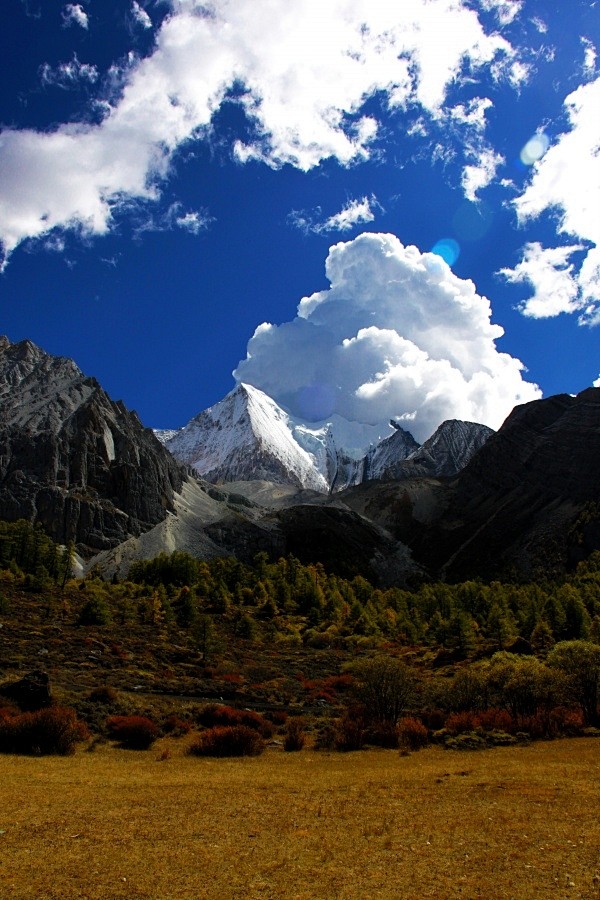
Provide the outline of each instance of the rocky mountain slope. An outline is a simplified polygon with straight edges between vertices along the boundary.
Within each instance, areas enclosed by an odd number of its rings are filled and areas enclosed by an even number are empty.
[[[381,585],[403,584],[431,575],[452,580],[561,571],[600,545],[600,389],[589,389],[576,396],[562,395],[516,407],[497,434],[473,423],[445,422],[421,448],[399,427],[361,457],[357,450],[374,435],[339,420],[316,428],[292,420],[262,393],[242,385],[175,435],[182,460],[216,480],[237,477],[238,481],[217,487],[190,475],[122,403],[112,401],[94,378],[86,378],[72,361],[53,357],[26,341],[14,345],[4,338],[0,342],[0,518],[38,521],[55,540],[74,540],[85,557],[101,551],[91,562],[107,575],[125,574],[132,560],[180,548],[202,558],[231,554],[250,562],[259,550],[277,556],[293,553],[303,562],[320,562],[343,575],[363,574]]]
[[[515,571],[532,578],[537,569],[544,571],[561,570],[600,546],[600,388],[590,388],[575,396],[563,394],[517,406],[498,432],[492,435],[448,488],[444,506],[432,530],[415,533],[410,542],[417,557],[425,564],[453,579],[469,577],[473,574]]]
[[[73,540],[84,554],[115,545],[131,535],[138,535],[162,520],[173,507],[174,494],[181,489],[185,476],[183,469],[164,449],[150,430],[143,427],[135,413],[128,411],[122,403],[112,401],[95,379],[84,376],[72,360],[51,356],[27,340],[14,344],[4,337],[0,341],[0,517],[9,520],[21,518],[41,523],[50,536],[61,542]]]

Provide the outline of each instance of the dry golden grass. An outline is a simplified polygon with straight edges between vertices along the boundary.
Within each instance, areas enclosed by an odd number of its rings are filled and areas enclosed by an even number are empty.
[[[394,751],[372,751],[343,755],[311,752],[286,754],[272,749],[258,759],[204,760],[183,755],[183,742],[160,741],[150,752],[123,751],[106,746],[68,758],[0,757],[0,897],[111,900],[115,898],[325,898],[441,898],[600,898],[600,741],[578,739],[466,754],[433,748],[405,757]]]

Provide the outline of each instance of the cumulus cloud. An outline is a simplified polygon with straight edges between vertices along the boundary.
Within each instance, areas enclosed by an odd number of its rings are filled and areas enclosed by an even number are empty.
[[[356,226],[374,221],[375,217],[375,209],[382,209],[375,196],[371,195],[370,197],[365,196],[360,199],[349,200],[339,212],[322,221],[318,220],[321,213],[320,208],[311,213],[293,210],[288,217],[288,221],[293,225],[306,233],[313,233],[320,234],[335,231],[347,231]]]
[[[538,244],[526,246],[522,263],[513,270],[504,270],[504,274],[516,280],[529,280],[535,287],[549,276],[549,266],[555,269],[554,277],[561,290],[561,299],[554,304],[549,300],[540,305],[541,294],[523,305],[523,311],[530,315],[533,307],[539,316],[545,306],[553,316],[561,311],[578,312],[580,324],[594,325],[600,322],[600,169],[600,77],[581,86],[566,98],[565,105],[570,122],[570,130],[562,133],[533,166],[533,174],[525,190],[514,202],[519,219],[524,221],[536,218],[549,209],[559,214],[559,231],[574,237],[587,248],[580,266],[565,266],[567,257],[580,246],[550,248],[544,251]],[[531,264],[536,258],[544,271],[536,277]],[[521,279],[519,271],[526,274]]]
[[[595,387],[600,387],[600,374],[596,380],[594,380],[593,385]]]
[[[375,424],[394,418],[406,422],[417,440],[425,440],[444,419],[455,418],[481,422],[497,429],[514,405],[540,397],[539,387],[523,380],[523,363],[496,348],[495,342],[503,333],[502,327],[492,324],[489,300],[477,294],[472,282],[458,278],[440,257],[402,244],[395,235],[364,233],[352,241],[332,246],[325,266],[330,288],[301,299],[296,319],[278,326],[263,322],[248,343],[247,358],[239,363],[233,377],[262,389],[294,415],[309,421],[323,420],[336,413],[354,421]]]
[[[526,245],[522,261],[513,269],[503,268],[499,273],[512,283],[526,283],[534,289],[533,295],[520,303],[518,308],[526,316],[533,318],[547,318],[574,311],[579,308],[579,291],[573,265],[568,262],[573,253],[584,249],[580,244],[555,248],[543,248],[539,242],[533,242]]]
[[[88,29],[89,25],[88,15],[80,4],[67,4],[62,13],[63,24],[65,28],[75,24],[85,29]]]
[[[273,167],[289,164],[305,172],[330,157],[345,165],[368,158],[379,129],[377,119],[364,113],[364,103],[373,95],[387,96],[388,106],[414,109],[416,115],[439,116],[448,88],[467,67],[472,78],[482,68],[512,78],[518,61],[510,43],[495,31],[487,32],[467,0],[404,0],[400,5],[384,0],[297,0],[294,4],[281,0],[259,5],[253,0],[171,0],[171,11],[158,30],[152,54],[125,66],[118,93],[106,107],[101,123],[68,123],[48,132],[8,129],[0,134],[0,236],[6,257],[22,240],[38,237],[56,228],[76,228],[90,234],[103,234],[111,227],[114,208],[132,198],[155,199],[175,152],[184,143],[207,136],[213,115],[233,89],[253,128],[253,137],[233,145],[238,160],[258,159]],[[78,3],[65,6],[65,24],[87,25],[87,15]]]

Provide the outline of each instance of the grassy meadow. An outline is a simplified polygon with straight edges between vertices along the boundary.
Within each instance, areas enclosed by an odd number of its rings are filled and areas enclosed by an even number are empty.
[[[600,741],[592,739],[569,739],[466,753],[432,747],[406,756],[388,749],[345,754],[321,752],[284,753],[274,746],[258,758],[202,759],[185,755],[186,739],[162,738],[150,751],[124,751],[106,743],[66,758],[0,755],[0,898],[123,899],[165,900],[169,898],[324,898],[441,898],[600,898]]]

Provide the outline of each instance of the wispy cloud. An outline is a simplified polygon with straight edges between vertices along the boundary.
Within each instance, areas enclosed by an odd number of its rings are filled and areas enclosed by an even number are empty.
[[[92,64],[81,63],[74,53],[73,59],[66,63],[61,63],[54,67],[47,63],[43,64],[40,69],[40,80],[44,86],[55,85],[65,89],[69,89],[76,86],[81,83],[93,84],[97,81],[99,76],[98,69]]]
[[[181,203],[175,201],[164,211],[157,212],[147,205],[141,205],[131,211],[134,221],[134,233],[138,238],[145,233],[172,231],[176,229],[180,229],[196,235],[207,229],[214,220],[206,210],[184,210]]]
[[[63,24],[65,28],[73,25],[77,25],[87,30],[89,26],[89,22],[88,15],[80,4],[67,4],[62,13]]]
[[[319,208],[311,212],[293,210],[288,216],[288,220],[293,226],[298,228],[305,233],[313,233],[320,234],[338,231],[345,232],[359,225],[375,221],[375,210],[383,211],[375,196],[365,196],[360,199],[349,200],[339,212],[323,220],[321,218],[321,209]]]

